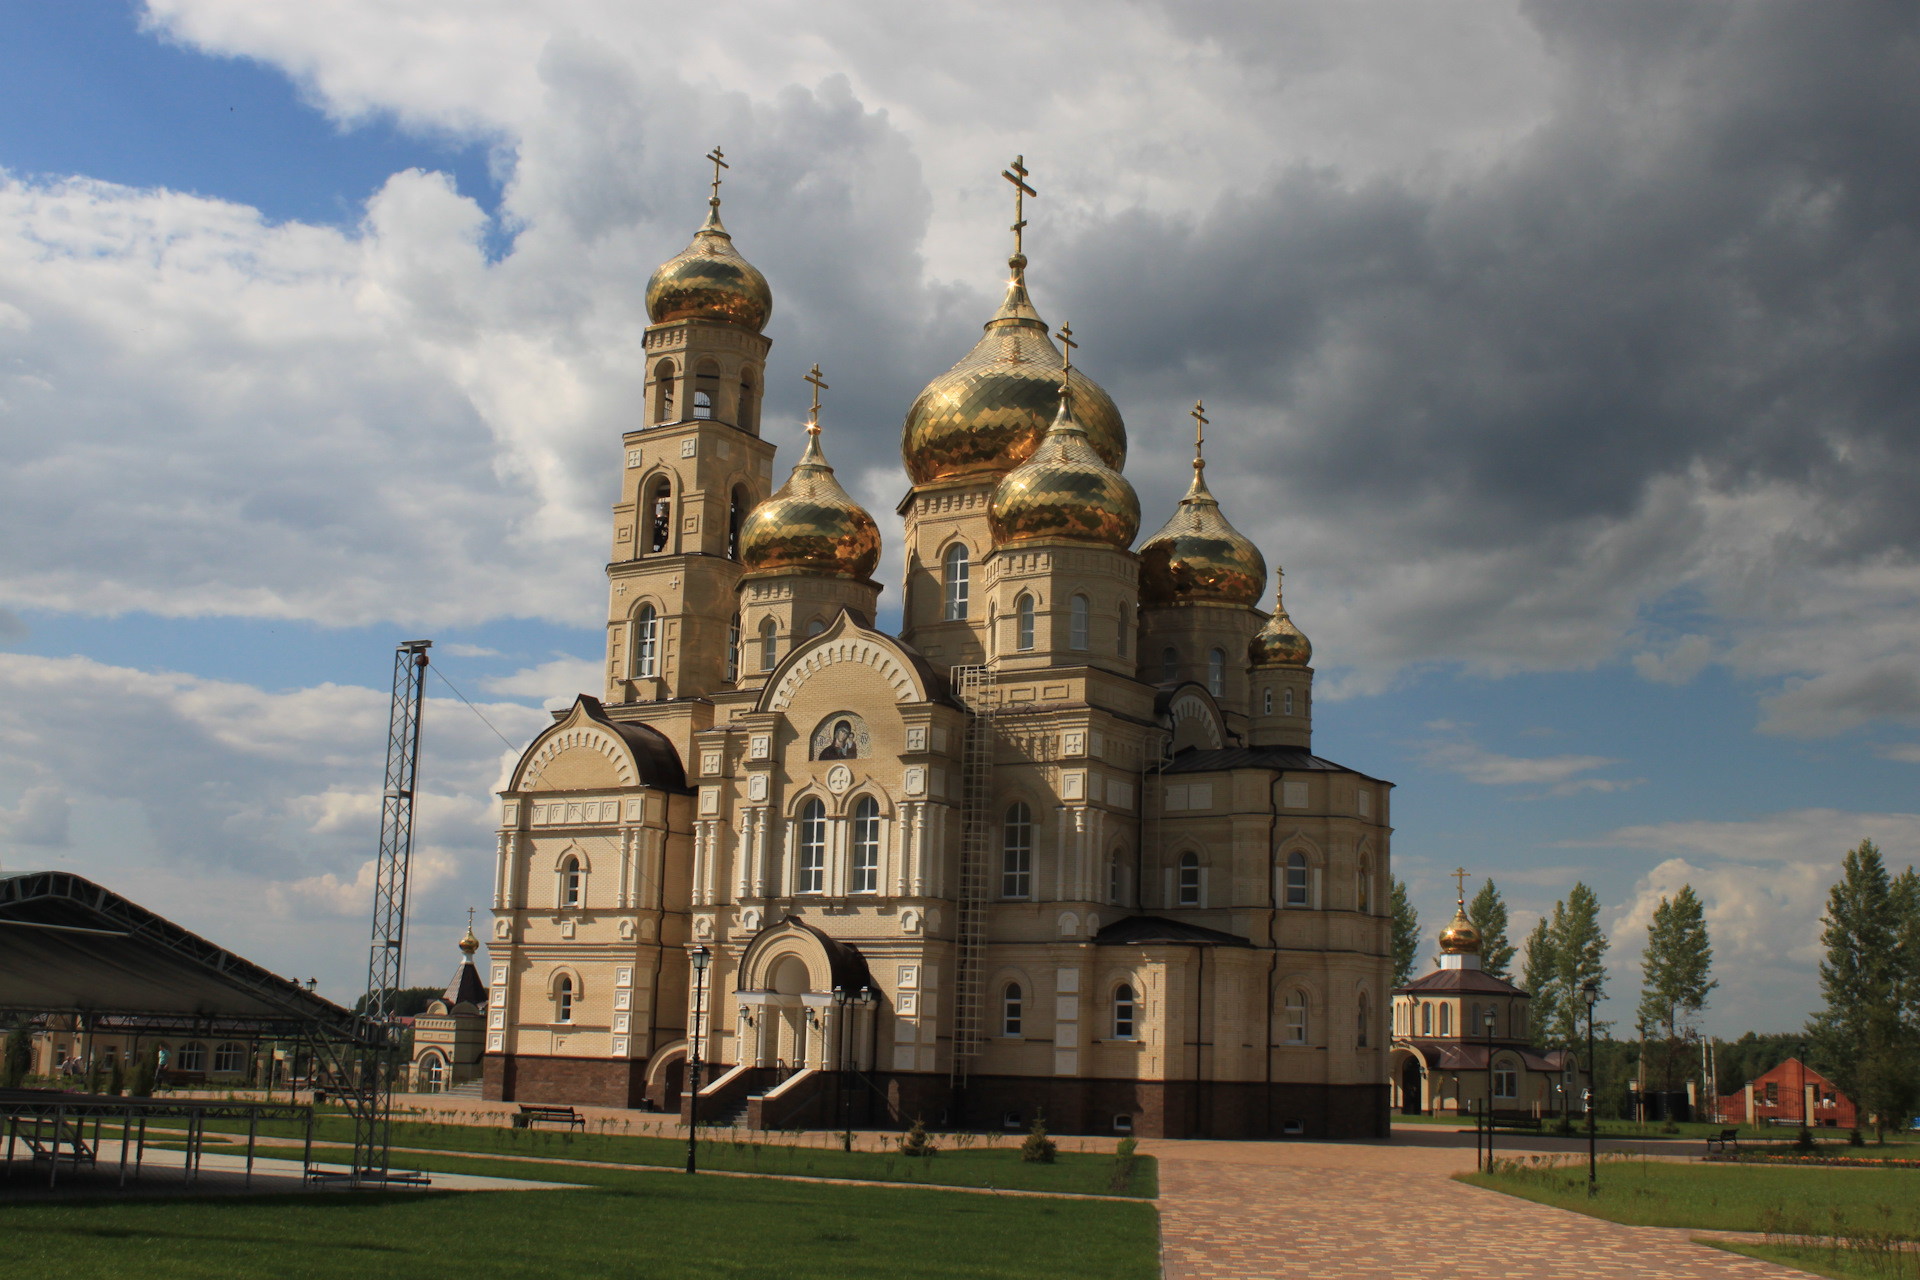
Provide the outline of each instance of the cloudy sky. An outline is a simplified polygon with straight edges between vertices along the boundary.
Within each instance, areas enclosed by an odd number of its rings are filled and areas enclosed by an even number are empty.
[[[360,985],[392,644],[421,634],[491,728],[434,680],[427,718],[413,977],[441,981],[465,913],[488,893],[490,789],[550,703],[593,685],[619,431],[638,419],[644,282],[703,216],[709,147],[727,150],[726,221],[776,293],[767,431],[792,457],[809,363],[828,371],[827,446],[845,481],[886,519],[903,491],[897,430],[917,388],[964,353],[998,296],[1011,212],[999,169],[1023,153],[1041,195],[1027,206],[1034,299],[1122,406],[1149,528],[1178,496],[1196,395],[1215,420],[1211,476],[1232,518],[1288,570],[1290,608],[1317,645],[1319,752],[1396,783],[1394,857],[1431,930],[1446,917],[1453,866],[1499,881],[1523,931],[1580,877],[1607,903],[1618,995],[1631,995],[1650,905],[1688,881],[1706,898],[1722,983],[1707,1024],[1718,1033],[1797,1028],[1816,1001],[1817,915],[1842,850],[1869,835],[1901,866],[1920,855],[1920,421],[1920,9],[1908,4],[1239,3],[949,4],[382,0],[76,0],[0,11],[0,866],[73,868],[339,997]]]

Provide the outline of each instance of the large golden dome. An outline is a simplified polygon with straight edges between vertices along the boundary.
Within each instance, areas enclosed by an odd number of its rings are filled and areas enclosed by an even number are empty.
[[[1033,456],[1052,419],[1065,362],[1028,297],[1024,280],[1025,257],[1017,254],[1010,261],[1014,273],[1002,306],[986,324],[983,337],[961,362],[929,383],[910,408],[902,429],[902,455],[913,484],[923,484],[943,479],[1004,474]],[[1127,449],[1125,427],[1116,405],[1099,385],[1076,369],[1069,373],[1076,417],[1094,451],[1115,472],[1124,466]]]
[[[819,447],[819,426],[810,422],[806,448],[786,483],[768,500],[754,508],[742,524],[739,537],[739,558],[748,571],[786,570],[861,580],[869,579],[880,555],[880,537],[876,522],[837,482]]]
[[[1249,660],[1253,667],[1283,666],[1306,667],[1311,663],[1312,644],[1292,621],[1284,605],[1281,582],[1283,571],[1276,569],[1276,600],[1274,613],[1249,643]]]
[[[1247,606],[1259,599],[1266,575],[1265,561],[1257,547],[1226,520],[1204,480],[1204,460],[1195,458],[1193,482],[1170,520],[1141,546],[1141,603],[1145,606],[1206,602]]]
[[[760,332],[771,317],[772,295],[765,277],[739,254],[719,218],[718,196],[710,199],[710,214],[686,250],[656,269],[647,286],[646,303],[653,323],[692,319],[721,323]]]
[[[1094,540],[1125,549],[1139,531],[1140,511],[1137,495],[1128,481],[1095,451],[1084,428],[1074,418],[1066,391],[1061,389],[1057,417],[1031,457],[1001,479],[993,492],[989,508],[989,522],[996,544],[1059,538]]]
[[[1449,955],[1466,954],[1478,955],[1482,948],[1482,935],[1466,916],[1463,902],[1457,909],[1456,915],[1439,936],[1439,947],[1442,952]]]

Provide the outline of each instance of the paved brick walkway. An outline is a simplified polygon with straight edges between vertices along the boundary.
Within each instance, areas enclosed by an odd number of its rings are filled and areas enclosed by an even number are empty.
[[[1473,1149],[1407,1145],[1401,1133],[1395,1145],[1170,1143],[1146,1144],[1159,1158],[1165,1280],[1255,1280],[1266,1277],[1311,1276],[1328,1280],[1480,1276],[1597,1280],[1732,1280],[1805,1274],[1693,1243],[1685,1231],[1620,1226],[1451,1181],[1450,1171],[1473,1166]]]

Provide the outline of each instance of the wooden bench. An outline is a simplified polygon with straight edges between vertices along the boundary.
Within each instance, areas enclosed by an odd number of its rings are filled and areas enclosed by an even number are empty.
[[[1707,1148],[1709,1152],[1717,1150],[1723,1153],[1730,1150],[1738,1150],[1738,1139],[1739,1131],[1737,1127],[1723,1129],[1716,1135],[1710,1135],[1707,1139]]]
[[[585,1119],[572,1107],[520,1104],[516,1115],[512,1119],[512,1127],[529,1129],[539,1123],[552,1123],[584,1131]]]

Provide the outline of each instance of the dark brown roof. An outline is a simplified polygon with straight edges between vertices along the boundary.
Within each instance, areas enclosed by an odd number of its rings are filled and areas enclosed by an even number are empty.
[[[1093,939],[1096,945],[1116,946],[1129,945],[1203,945],[1249,947],[1253,944],[1243,937],[1159,916],[1142,915],[1126,917],[1104,926]]]
[[[1430,1069],[1458,1071],[1486,1070],[1488,1066],[1488,1044],[1484,1041],[1471,1041],[1417,1039],[1397,1043],[1408,1044],[1422,1055]],[[1518,1056],[1530,1071],[1547,1073],[1560,1073],[1567,1055],[1565,1050],[1538,1050],[1533,1047],[1496,1039],[1492,1046],[1495,1053],[1512,1053]]]
[[[602,703],[591,695],[581,694],[577,699],[590,718],[616,733],[627,743],[635,759],[641,784],[656,789],[684,794],[692,794],[686,782],[684,767],[671,740],[652,726],[636,721],[614,720],[608,716]]]
[[[1497,994],[1526,997],[1528,993],[1509,982],[1482,969],[1438,969],[1395,990],[1399,992],[1464,992]]]
[[[488,1000],[488,990],[481,981],[471,958],[463,958],[462,965],[443,995],[450,1009],[457,1003],[466,1002],[477,1007],[485,1005]]]
[[[1258,769],[1289,772],[1340,772],[1352,774],[1385,785],[1391,785],[1361,772],[1317,756],[1302,748],[1289,746],[1213,749],[1190,748],[1175,755],[1163,770],[1166,774],[1222,772],[1241,769]]]

